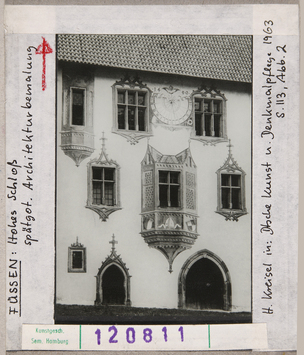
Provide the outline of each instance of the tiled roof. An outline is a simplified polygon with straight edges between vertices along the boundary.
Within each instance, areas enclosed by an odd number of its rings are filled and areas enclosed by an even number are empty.
[[[196,35],[110,35],[62,34],[58,35],[57,56],[59,60],[73,62],[155,72],[223,80],[242,82],[251,82],[252,62],[252,36],[238,36],[224,35],[218,36],[206,35],[202,36]]]

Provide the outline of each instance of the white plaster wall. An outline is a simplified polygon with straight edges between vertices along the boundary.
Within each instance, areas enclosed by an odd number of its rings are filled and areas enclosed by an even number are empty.
[[[224,83],[216,82],[216,87],[224,93],[227,99],[227,131],[233,145],[232,152],[238,164],[246,173],[246,204],[248,215],[241,217],[238,222],[226,221],[224,217],[215,212],[217,205],[217,179],[216,170],[222,166],[228,155],[227,143],[220,143],[215,146],[205,146],[197,141],[191,140],[191,152],[197,167],[198,232],[199,236],[194,246],[177,257],[173,264],[173,273],[169,274],[167,260],[159,251],[149,248],[139,233],[141,226],[140,216],[141,210],[141,162],[145,154],[147,143],[146,138],[135,145],[130,145],[125,138],[112,132],[112,86],[116,80],[120,80],[126,71],[101,68],[97,70],[94,85],[94,118],[95,150],[91,157],[85,160],[77,167],[72,159],[64,155],[60,147],[60,134],[58,134],[57,163],[57,219],[56,260],[57,264],[56,283],[57,303],[92,305],[95,299],[96,289],[95,277],[101,264],[110,253],[111,249],[109,242],[114,232],[117,242],[116,249],[129,269],[131,276],[131,300],[134,307],[165,307],[176,308],[178,300],[177,288],[179,272],[186,259],[199,250],[208,249],[217,255],[224,261],[230,272],[232,288],[232,305],[234,311],[251,311],[251,96],[247,87],[242,84]],[[85,208],[87,197],[87,162],[100,154],[101,142],[100,140],[103,130],[107,139],[106,146],[109,158],[116,160],[120,166],[121,202],[123,209],[111,214],[107,222],[101,222],[97,213]],[[176,154],[188,147],[190,131],[186,130],[170,131],[161,127],[153,128],[153,134],[149,144],[164,154]],[[140,73],[141,80],[149,86],[158,85],[170,85],[191,90],[195,89],[204,81],[201,79],[187,78],[149,73]],[[68,247],[76,241],[76,235],[87,249],[87,273],[67,273]],[[58,74],[58,133],[61,129],[61,73],[59,69]]]

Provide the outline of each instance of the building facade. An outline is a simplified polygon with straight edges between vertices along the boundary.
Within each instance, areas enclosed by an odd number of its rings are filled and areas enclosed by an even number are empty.
[[[238,312],[251,312],[251,69],[252,40],[250,36],[93,35],[57,35],[57,176],[56,241],[56,300],[57,304],[105,305],[117,304],[136,307],[202,309],[211,309]]]

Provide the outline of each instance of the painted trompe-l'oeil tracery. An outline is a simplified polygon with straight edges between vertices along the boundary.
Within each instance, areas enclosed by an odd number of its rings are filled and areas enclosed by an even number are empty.
[[[172,272],[172,264],[177,255],[192,247],[198,237],[197,184],[201,180],[197,176],[196,165],[191,155],[190,146],[177,155],[165,155],[147,143],[147,151],[141,163],[142,198],[141,205],[141,234],[148,246],[159,250],[169,262],[169,272]],[[133,144],[152,135],[152,124],[167,125],[171,129],[190,128],[190,137],[206,145],[227,142],[226,113],[226,98],[221,92],[214,88],[201,87],[190,94],[172,86],[153,91],[138,79],[126,78],[113,84],[113,94],[115,98],[113,121],[113,133],[119,134]],[[183,308],[212,309],[231,310],[231,282],[228,268],[220,258],[208,250],[202,250],[192,255],[184,264],[180,272],[178,284],[178,307]],[[85,207],[97,213],[102,221],[107,221],[110,214],[121,209],[120,194],[120,166],[106,154],[105,139],[103,132],[101,153],[98,157],[89,161],[87,168],[88,199]],[[85,88],[70,87],[70,91],[64,90],[66,100],[71,102],[70,106],[65,105],[65,120],[63,126],[66,133],[62,132],[62,150],[78,164],[93,152],[93,144],[83,144],[85,135],[92,135],[92,123],[89,118],[91,94],[86,92],[91,82],[89,77],[86,83],[79,81]],[[225,217],[226,220],[237,221],[239,217],[247,213],[245,203],[245,173],[238,165],[232,156],[231,150],[232,146],[229,139],[229,153],[224,165],[217,170],[217,207],[215,212]],[[102,264],[96,276],[96,305],[107,304],[131,305],[130,292],[130,274],[115,248],[114,234],[111,253]],[[67,146],[67,133],[73,137],[78,134],[82,134],[81,144],[77,147],[70,142]],[[82,262],[83,266],[80,272],[85,272],[86,258],[84,248]],[[179,116],[169,114],[178,111],[173,109],[173,103],[179,109]],[[77,272],[77,268],[73,270],[69,265],[69,272]]]

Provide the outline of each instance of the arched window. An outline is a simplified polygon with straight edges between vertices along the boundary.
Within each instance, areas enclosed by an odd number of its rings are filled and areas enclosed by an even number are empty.
[[[184,263],[179,276],[178,292],[179,302],[179,308],[198,309],[213,309],[230,310],[231,306],[231,284],[229,272],[223,261],[213,253],[207,250],[202,250],[193,255]]]

